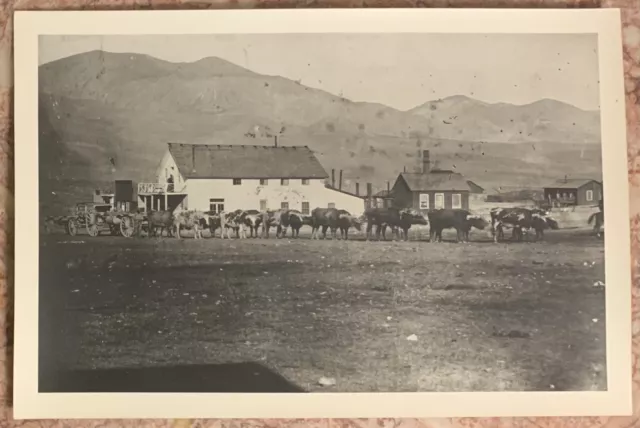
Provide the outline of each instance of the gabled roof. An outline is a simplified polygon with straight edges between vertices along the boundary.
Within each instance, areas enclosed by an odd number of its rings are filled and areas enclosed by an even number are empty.
[[[294,178],[325,179],[328,175],[311,150],[306,146],[280,146],[218,145],[190,144],[180,144],[168,143],[168,149],[184,179],[197,178],[228,178],[263,179]]]
[[[469,185],[460,173],[438,173],[434,174],[412,173],[401,173],[400,176],[406,183],[411,191],[469,191],[471,190]]]
[[[576,178],[574,179],[560,179],[545,186],[545,188],[571,189],[577,189],[581,187],[594,181],[599,184],[601,184],[597,180],[589,179],[582,179]]]
[[[480,186],[476,183],[471,180],[466,180],[466,181],[469,186],[471,192],[474,193],[484,193],[484,188]]]

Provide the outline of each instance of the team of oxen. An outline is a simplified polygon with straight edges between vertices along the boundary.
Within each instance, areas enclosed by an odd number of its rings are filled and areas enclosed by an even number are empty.
[[[213,237],[219,228],[221,238],[268,238],[271,229],[275,229],[276,238],[285,237],[289,228],[293,238],[298,238],[300,229],[304,226],[310,226],[312,230],[311,239],[319,239],[319,233],[324,240],[330,230],[332,239],[337,238],[337,231],[340,230],[340,239],[348,239],[350,228],[360,231],[365,227],[367,240],[373,238],[386,240],[386,231],[390,228],[394,237],[407,241],[409,229],[414,225],[429,226],[431,242],[441,242],[443,229],[455,229],[458,242],[468,242],[471,229],[485,230],[489,225],[495,242],[504,239],[504,229],[512,229],[512,239],[520,241],[531,232],[535,232],[535,240],[543,239],[545,229],[558,229],[558,223],[546,210],[514,207],[512,208],[495,208],[490,211],[490,223],[481,216],[462,209],[435,209],[424,213],[414,209],[382,208],[369,208],[361,215],[354,215],[345,210],[333,208],[316,208],[308,215],[296,210],[285,209],[269,211],[247,210],[238,210],[218,213],[210,212],[186,211],[174,213],[166,211],[153,211],[148,214],[148,236],[161,236],[165,229],[168,235],[180,238],[180,229],[193,229],[195,239],[201,239],[203,230],[208,229]]]

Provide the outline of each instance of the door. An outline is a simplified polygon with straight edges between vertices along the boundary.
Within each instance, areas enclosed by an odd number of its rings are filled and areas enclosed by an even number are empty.
[[[443,193],[437,193],[435,194],[434,207],[436,209],[441,209],[445,208],[445,204],[444,195]]]

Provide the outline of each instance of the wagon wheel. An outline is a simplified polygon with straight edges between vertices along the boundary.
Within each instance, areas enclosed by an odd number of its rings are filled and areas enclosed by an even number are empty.
[[[136,230],[136,226],[135,222],[133,218],[129,216],[122,216],[120,224],[120,231],[123,236],[129,238],[135,235]]]
[[[76,236],[78,231],[78,227],[75,219],[73,218],[69,218],[65,226],[67,234],[71,236]]]
[[[95,237],[99,235],[99,229],[97,224],[93,223],[93,224],[89,222],[90,220],[88,217],[86,220],[86,227],[87,231],[90,236]]]

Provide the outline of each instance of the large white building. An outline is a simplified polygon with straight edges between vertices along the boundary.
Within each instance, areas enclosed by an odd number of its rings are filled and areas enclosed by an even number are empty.
[[[241,209],[271,210],[285,208],[298,210],[306,214],[317,207],[333,207],[346,210],[357,216],[364,211],[365,198],[325,186],[328,175],[311,150],[305,146],[198,145],[169,143],[157,171],[157,183],[138,183],[138,204],[148,209],[182,209],[220,212]]]

